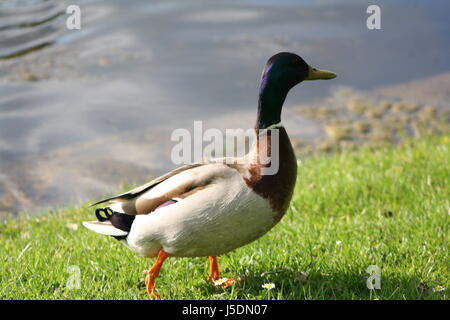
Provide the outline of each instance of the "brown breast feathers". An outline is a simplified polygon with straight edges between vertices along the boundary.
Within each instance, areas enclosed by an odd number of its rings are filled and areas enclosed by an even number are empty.
[[[297,174],[297,162],[294,151],[286,131],[283,127],[271,130],[278,130],[278,142],[279,146],[278,153],[278,157],[279,167],[275,174],[268,175],[263,173],[263,168],[271,166],[272,162],[265,164],[261,163],[260,159],[261,155],[266,155],[273,160],[275,155],[271,154],[271,147],[272,143],[276,143],[275,139],[276,135],[269,129],[266,134],[259,134],[253,152],[253,160],[249,170],[250,174],[250,178],[245,178],[246,183],[250,187],[257,193],[269,201],[272,208],[276,213],[275,218],[277,222],[281,219],[287,210],[294,190]]]

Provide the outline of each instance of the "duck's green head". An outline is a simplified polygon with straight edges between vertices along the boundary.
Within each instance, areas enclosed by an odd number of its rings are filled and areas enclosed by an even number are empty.
[[[304,80],[317,80],[321,79],[326,80],[335,78],[336,74],[329,71],[316,69],[305,62],[301,57],[296,54],[287,52],[281,52],[271,57],[267,62],[262,72],[260,88],[260,95],[257,127],[262,128],[266,128],[274,124],[280,122],[281,109],[287,94],[289,90]]]
[[[326,80],[335,78],[336,74],[329,71],[316,69],[307,64],[301,57],[296,54],[287,52],[281,52],[271,57],[265,65],[262,75],[261,84],[264,82],[289,90],[296,85],[305,80],[317,80],[321,79]]]

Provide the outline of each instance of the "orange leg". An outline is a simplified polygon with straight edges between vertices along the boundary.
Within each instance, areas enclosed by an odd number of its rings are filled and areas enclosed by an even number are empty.
[[[160,297],[156,294],[155,285],[155,280],[158,276],[163,263],[165,259],[170,255],[162,249],[158,252],[158,254],[157,258],[151,269],[144,271],[147,275],[145,279],[145,283],[147,288],[147,291],[150,296],[155,299]]]
[[[216,256],[209,256],[210,266],[210,274],[207,280],[208,281],[212,281],[214,285],[219,286],[226,287],[227,287],[237,282],[238,279],[228,278],[220,284],[216,285],[215,282],[220,279],[220,275],[218,267],[217,258]]]
[[[210,274],[207,280],[208,281],[213,281],[213,282],[219,279],[220,276],[218,267],[217,258],[216,256],[209,256],[210,266]]]

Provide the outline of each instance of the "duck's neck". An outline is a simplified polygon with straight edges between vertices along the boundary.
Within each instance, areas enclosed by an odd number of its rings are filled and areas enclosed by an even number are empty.
[[[275,152],[277,157],[281,157],[290,156],[292,148],[287,134],[281,122],[281,110],[289,89],[283,89],[275,83],[268,84],[264,76],[261,83],[259,98],[257,120],[255,127],[256,135],[256,140],[251,153],[252,157],[252,163],[258,165],[262,163],[268,164],[267,160],[273,156],[272,153]],[[273,133],[271,129],[276,129]]]
[[[289,90],[281,88],[275,84],[271,83],[268,83],[267,79],[263,79],[261,83],[259,96],[258,107],[257,119],[255,127],[256,132],[260,129],[266,129],[271,126],[281,122],[281,113],[282,107],[286,97]]]

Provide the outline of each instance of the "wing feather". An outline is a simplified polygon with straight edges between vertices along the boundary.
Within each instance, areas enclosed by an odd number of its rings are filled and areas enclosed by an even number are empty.
[[[167,179],[176,175],[184,171],[198,167],[204,165],[203,163],[197,163],[193,164],[182,166],[167,173],[145,184],[131,190],[127,192],[102,200],[90,205],[90,207],[107,202],[122,202],[129,201],[135,198],[148,191]]]

